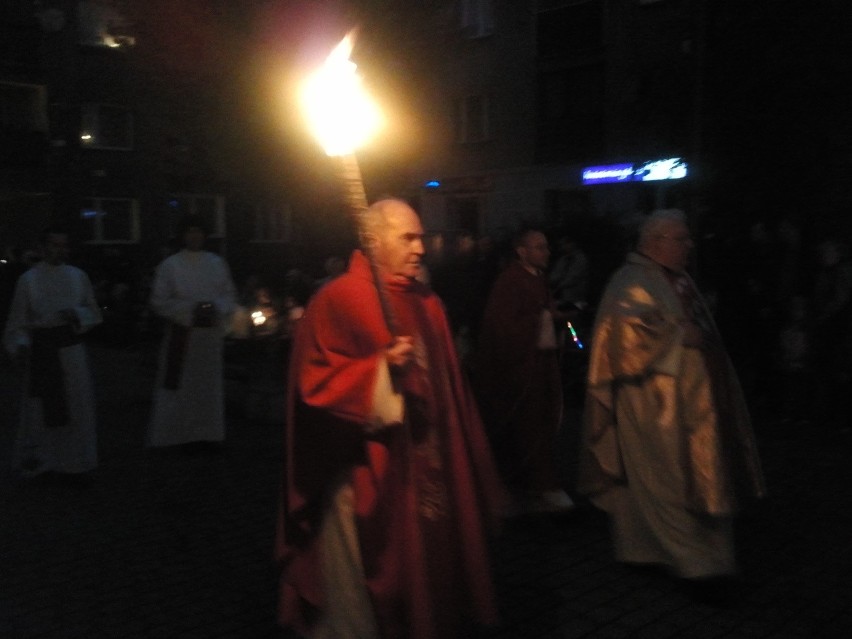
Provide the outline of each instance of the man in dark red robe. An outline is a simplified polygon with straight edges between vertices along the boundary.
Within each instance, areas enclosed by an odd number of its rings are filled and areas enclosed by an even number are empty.
[[[347,273],[326,284],[312,299],[298,328],[291,362],[285,472],[276,546],[281,573],[279,621],[312,637],[448,638],[469,636],[475,626],[493,624],[496,617],[487,548],[488,514],[497,510],[501,493],[479,417],[460,370],[443,307],[437,296],[417,280],[423,255],[422,228],[416,213],[403,201],[391,199],[375,203],[365,216],[362,238],[373,259],[390,312],[383,312],[370,263],[361,250],[354,253]]]
[[[498,277],[491,290],[481,324],[476,375],[477,393],[498,463],[506,483],[515,491],[518,509],[527,513],[571,511],[575,504],[560,485],[555,467],[554,450],[563,412],[562,388],[554,320],[562,315],[555,307],[544,272],[550,255],[546,236],[540,231],[528,229],[520,231],[513,243],[517,258]]]

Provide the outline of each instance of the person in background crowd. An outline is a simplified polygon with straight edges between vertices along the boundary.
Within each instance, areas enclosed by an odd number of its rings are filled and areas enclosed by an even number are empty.
[[[433,232],[426,235],[424,239],[425,249],[425,255],[418,279],[425,284],[430,285],[437,292],[443,284],[440,280],[448,256],[446,248],[445,238],[443,232]]]
[[[475,405],[466,386],[453,345],[449,325],[439,298],[418,279],[424,254],[422,226],[416,212],[402,200],[386,199],[374,203],[365,215],[362,241],[372,254],[398,330],[392,333],[384,316],[368,259],[361,250],[353,253],[347,273],[328,283],[313,296],[299,325],[291,360],[284,481],[275,552],[281,569],[279,621],[311,637],[451,639],[475,636],[477,626],[496,622],[486,537],[489,513],[497,512],[501,492]]]
[[[486,235],[478,237],[470,230],[459,230],[456,235],[452,251],[444,252],[443,234],[432,235],[430,244],[439,254],[433,255],[427,250],[426,261],[428,275],[425,280],[444,302],[454,338],[457,352],[466,373],[471,374],[475,365],[475,353],[481,319],[488,293],[498,271],[498,257],[492,237]]]
[[[817,248],[819,264],[814,285],[812,338],[815,372],[817,377],[816,394],[817,417],[823,427],[830,431],[848,430],[850,426],[850,384],[852,380],[852,260],[850,260],[848,247],[838,239],[832,238],[822,241]]]
[[[550,270],[548,276],[555,303],[558,309],[581,311],[586,307],[588,300],[589,267],[588,258],[574,239],[569,236],[562,236],[559,240],[559,253]]]
[[[736,572],[732,519],[747,500],[764,495],[765,489],[750,421],[738,381],[704,301],[686,270],[693,243],[683,213],[670,209],[653,212],[641,225],[637,247],[608,283],[596,317],[589,370],[578,490],[609,514],[617,561],[633,565],[659,565],[686,580],[695,596],[715,603],[731,593],[729,580]]]
[[[205,225],[199,218],[190,215],[183,220],[180,229],[185,248],[161,262],[157,268],[150,298],[152,311],[168,322],[161,349],[153,409],[147,435],[147,446],[152,447],[183,445],[189,451],[223,442],[225,435],[223,357],[223,339],[230,327],[230,318],[237,305],[235,288],[226,262],[216,254],[203,250],[206,237]]]
[[[585,389],[586,357],[583,349],[590,327],[592,313],[589,307],[589,286],[590,270],[588,257],[574,238],[567,235],[561,235],[558,240],[559,252],[550,269],[548,277],[556,309],[564,314],[564,321],[557,325],[557,340],[560,347],[560,367],[566,399],[566,405],[575,406],[581,404]]]
[[[550,254],[546,236],[538,230],[524,230],[518,234],[515,243],[516,259],[497,278],[490,292],[481,324],[475,379],[478,397],[494,450],[505,481],[515,491],[520,508],[527,512],[554,512],[571,510],[575,504],[559,484],[553,453],[563,414],[563,392],[558,360],[558,347],[554,323],[563,316],[555,309],[545,274]]]
[[[342,257],[335,255],[327,257],[323,264],[325,276],[316,281],[314,288],[316,290],[333,279],[342,274],[346,271],[346,262]]]
[[[778,354],[776,361],[779,371],[778,394],[775,399],[778,406],[778,416],[782,423],[795,423],[799,425],[810,421],[813,386],[812,382],[813,372],[812,360],[813,354],[811,346],[812,334],[811,319],[808,308],[808,300],[802,296],[794,296],[789,299],[788,307],[782,315],[784,317],[779,334]]]
[[[97,467],[97,446],[96,415],[90,372],[82,335],[102,320],[90,280],[83,271],[66,263],[69,253],[69,234],[62,229],[49,228],[41,236],[43,259],[20,276],[16,285],[4,334],[4,345],[23,371],[25,391],[21,407],[20,424],[13,465],[25,478],[47,473],[57,474],[70,481],[79,482]]]
[[[15,287],[19,277],[33,265],[25,262],[22,258],[20,249],[14,246],[6,246],[0,257],[0,317],[6,319],[10,307]]]

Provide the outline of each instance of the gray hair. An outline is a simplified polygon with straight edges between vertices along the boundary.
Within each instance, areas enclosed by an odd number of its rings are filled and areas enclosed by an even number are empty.
[[[652,239],[662,234],[672,223],[676,222],[687,224],[687,219],[685,214],[681,209],[658,209],[651,212],[642,222],[639,229],[638,242],[638,247],[642,248],[648,244]]]

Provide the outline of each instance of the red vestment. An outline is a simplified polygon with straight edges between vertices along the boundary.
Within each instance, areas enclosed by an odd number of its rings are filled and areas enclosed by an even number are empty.
[[[428,639],[464,636],[470,623],[491,624],[496,618],[486,539],[486,514],[497,513],[502,495],[476,407],[462,377],[442,304],[434,293],[417,281],[386,281],[386,288],[401,334],[415,337],[416,363],[395,379],[405,399],[405,422],[375,432],[371,425],[373,387],[391,337],[382,315],[367,260],[358,252],[354,253],[348,273],[328,283],[313,297],[297,330],[291,363],[284,481],[275,552],[281,569],[279,622],[307,633],[323,610],[324,598],[318,535],[332,482],[344,472],[354,492],[355,523],[368,591],[381,637]]]
[[[563,395],[556,347],[540,349],[539,342],[543,321],[552,321],[553,304],[547,281],[543,276],[530,273],[516,260],[499,275],[491,290],[481,324],[475,384],[492,445],[505,480],[516,487],[536,492],[559,489],[553,458],[555,441],[562,419]],[[543,320],[543,312],[552,314]]]

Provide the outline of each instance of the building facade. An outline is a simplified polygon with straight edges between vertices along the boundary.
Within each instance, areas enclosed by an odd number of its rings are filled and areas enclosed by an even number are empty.
[[[417,100],[429,114],[430,141],[412,165],[410,187],[418,201],[428,228],[443,231],[465,230],[494,235],[526,223],[567,226],[578,216],[607,215],[624,219],[658,206],[688,206],[700,174],[702,69],[704,14],[703,0],[463,0],[430,2],[429,22],[421,18],[407,40],[411,68],[422,80]],[[638,164],[665,158],[679,158],[690,167],[687,178],[650,183],[637,181],[584,185],[583,168],[616,164]]]
[[[205,56],[219,43],[199,41],[181,61],[168,46],[168,28],[174,29],[178,38],[193,41],[193,30],[211,29],[210,24],[180,24],[164,15],[162,24],[140,20],[140,11],[149,10],[138,3],[109,0],[2,0],[0,6],[0,245],[11,255],[20,254],[35,244],[39,230],[56,221],[71,229],[76,241],[75,258],[97,278],[141,278],[175,246],[174,232],[181,215],[191,212],[204,217],[211,232],[211,247],[233,261],[239,276],[263,268],[285,267],[294,237],[293,215],[285,192],[241,182],[231,174],[233,168],[247,163],[222,140],[221,131],[229,116],[210,107],[221,102],[217,77],[223,75]]]

